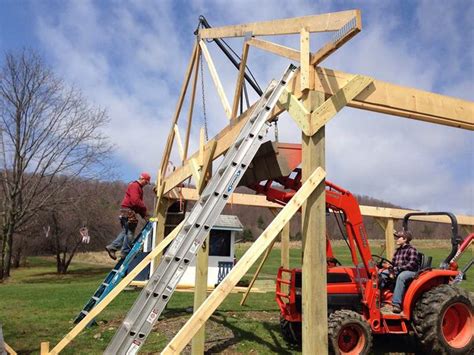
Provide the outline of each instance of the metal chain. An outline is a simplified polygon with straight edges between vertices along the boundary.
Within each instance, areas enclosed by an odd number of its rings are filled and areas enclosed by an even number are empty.
[[[204,79],[203,60],[202,56],[200,62],[201,80],[202,102],[203,102],[203,118],[204,122],[205,136],[207,142],[208,140],[208,133],[207,116],[206,112],[205,95]]]
[[[278,120],[275,120],[274,123],[274,127],[275,141],[278,142],[279,142],[279,135],[278,124]]]

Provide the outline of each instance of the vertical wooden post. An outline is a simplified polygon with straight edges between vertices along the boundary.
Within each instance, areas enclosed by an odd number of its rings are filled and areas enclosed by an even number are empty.
[[[290,241],[290,222],[288,222],[283,228],[282,232],[280,233],[281,239],[281,264],[284,268],[289,269],[290,265],[289,243]]]
[[[281,248],[281,266],[286,269],[290,269],[290,249],[289,245],[290,239],[290,220],[283,228],[280,234]],[[288,285],[284,284],[282,286],[282,292],[288,292]],[[288,279],[288,275],[284,274],[282,276],[286,279]]]
[[[303,354],[314,354],[316,350],[321,355],[326,355],[328,351],[327,304],[326,246],[325,184],[323,180],[309,197],[303,207],[303,216],[302,225],[303,237],[302,300],[302,350]],[[303,182],[307,179],[317,167],[325,168],[325,127],[323,126],[312,136],[306,136],[303,132],[302,141],[302,162]],[[308,111],[312,112],[315,108],[324,102],[324,93],[310,91],[305,99],[305,105]]]
[[[194,310],[197,310],[205,300],[207,296],[208,268],[208,255],[209,235],[205,242],[198,252],[196,262],[195,286],[194,301]],[[193,338],[192,341],[192,355],[200,355],[204,354],[205,336],[205,325],[203,325]]]
[[[394,221],[391,217],[389,220],[388,218],[386,222],[385,235],[386,256],[387,259],[391,260],[394,254],[395,250],[395,243],[393,234],[394,232]]]
[[[165,229],[166,215],[169,204],[169,200],[163,196],[162,198],[158,200],[157,213],[157,217],[156,215],[157,220],[156,224],[155,237],[153,243],[153,249],[162,242],[165,236]],[[161,257],[163,253],[160,253],[153,259],[150,265],[150,274],[157,268]]]
[[[40,355],[45,355],[49,354],[49,342],[41,342],[40,349]]]

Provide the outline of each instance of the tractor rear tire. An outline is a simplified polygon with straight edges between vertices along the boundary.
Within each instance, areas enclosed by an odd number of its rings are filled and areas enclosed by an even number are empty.
[[[301,345],[302,342],[301,323],[297,322],[291,322],[287,320],[282,316],[280,314],[280,326],[283,337],[289,344],[297,345]]]
[[[458,288],[450,285],[445,284],[434,288],[424,293],[416,303],[413,314],[413,320],[415,329],[422,347],[426,351],[431,354],[443,355],[448,354],[472,354],[474,351],[474,329],[473,306],[467,291]]]
[[[330,314],[328,322],[328,337],[329,353],[337,355],[364,355],[369,353],[372,346],[372,333],[369,325],[362,315],[356,312],[348,310],[339,310]]]

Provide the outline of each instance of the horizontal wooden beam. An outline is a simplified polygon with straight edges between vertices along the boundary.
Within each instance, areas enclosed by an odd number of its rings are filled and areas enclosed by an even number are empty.
[[[439,124],[471,130],[474,130],[474,103],[469,101],[393,84],[375,79],[371,84],[350,102],[347,106],[367,110]],[[317,68],[315,82],[315,91],[323,91],[328,95],[333,95],[355,77],[356,75],[324,68]]]
[[[230,204],[243,205],[257,207],[282,208],[283,206],[274,202],[268,201],[264,195],[258,195],[239,193],[233,193],[227,202]],[[362,215],[381,218],[402,219],[407,213],[414,212],[414,210],[380,207],[361,205],[360,208]],[[167,197],[174,199],[182,198],[186,200],[194,201],[198,200],[199,196],[195,188],[180,188],[179,191],[175,189],[170,192]],[[411,220],[441,223],[451,223],[450,219],[446,216],[418,216],[410,218]],[[459,225],[465,225],[474,226],[474,216],[462,215],[456,215]]]
[[[306,28],[310,32],[320,32],[337,31],[347,23],[354,18],[360,19],[360,10],[349,10],[339,12],[284,19],[228,26],[210,28],[208,29],[200,29],[199,34],[201,39],[221,38],[232,37],[243,37],[250,33],[254,36],[293,34],[300,33],[301,28]]]

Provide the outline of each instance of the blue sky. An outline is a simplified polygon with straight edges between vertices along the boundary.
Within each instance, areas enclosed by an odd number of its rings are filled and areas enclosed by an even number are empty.
[[[111,121],[106,131],[115,147],[114,159],[119,179],[130,180],[141,170],[149,170],[155,178],[193,43],[198,17],[202,13],[213,26],[217,26],[300,16],[358,8],[362,10],[363,31],[323,63],[325,67],[372,76],[378,79],[469,100],[474,100],[473,67],[474,57],[473,36],[474,1],[460,1],[260,1],[257,8],[254,0],[226,1],[18,1],[0,0],[0,51],[4,52],[29,47],[37,49],[56,73],[68,83],[81,89],[89,100],[107,109]],[[330,180],[358,194],[364,194],[410,208],[429,210],[445,210],[474,215],[474,138],[472,132],[347,108],[327,125],[327,172]],[[252,48],[249,57],[249,64],[261,86],[265,87],[272,78],[277,78],[289,62]],[[205,66],[205,87],[210,137],[224,127],[226,119]],[[219,71],[227,96],[232,97],[236,72],[210,42],[208,46]],[[299,142],[300,136],[289,117],[282,117],[279,124],[280,141]],[[199,90],[192,134],[195,138],[202,122],[201,94]],[[297,48],[298,38],[293,35],[282,38],[266,38]],[[313,33],[310,47],[316,51],[327,37]],[[233,39],[228,41],[238,53],[242,47],[242,39]],[[197,139],[191,141],[191,152],[197,147]],[[177,152],[173,151],[173,162],[178,163]],[[184,132],[184,115],[179,128]]]

